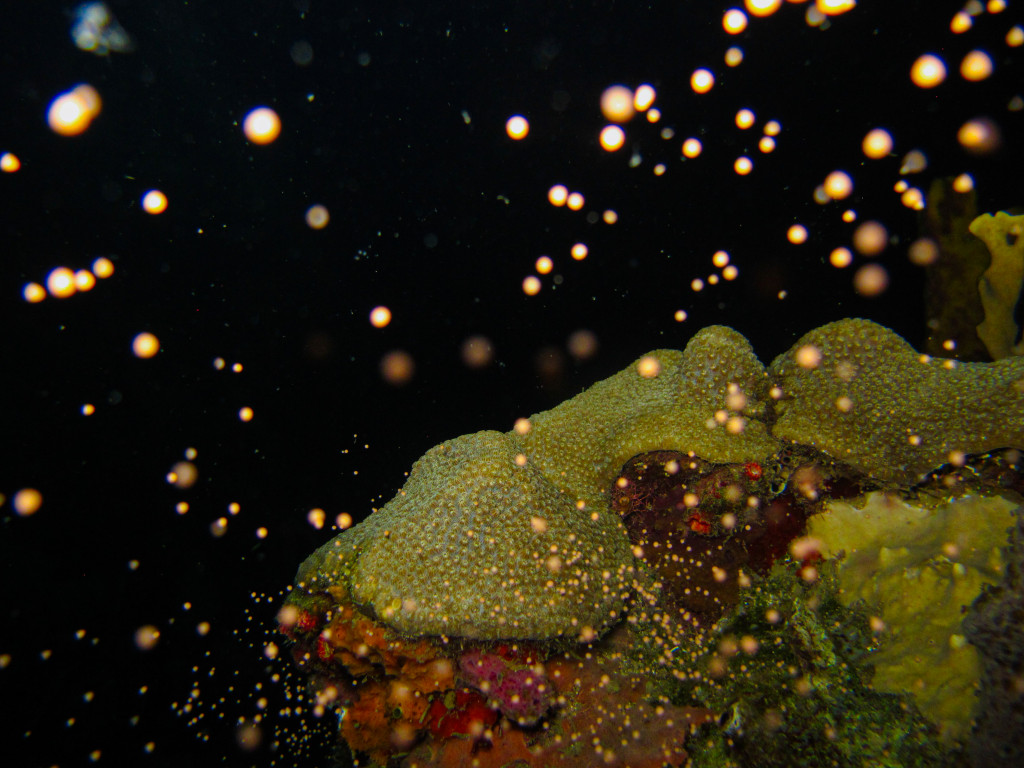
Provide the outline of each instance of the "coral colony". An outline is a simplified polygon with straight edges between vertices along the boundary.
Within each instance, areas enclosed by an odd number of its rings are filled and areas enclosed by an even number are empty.
[[[988,654],[1014,655],[990,628],[1008,619],[997,594],[1017,595],[1012,585],[987,593],[1019,549],[1000,552],[1020,493],[1024,423],[1024,357],[952,365],[920,355],[896,334],[868,320],[843,320],[812,331],[765,368],[742,335],[718,325],[698,332],[683,351],[657,350],[556,408],[521,421],[508,433],[480,432],[441,443],[417,461],[396,498],[320,548],[302,564],[278,621],[319,702],[341,711],[340,736],[371,765],[470,766],[855,765],[943,765],[971,722],[961,697],[986,675],[985,724],[1013,718],[992,687],[1004,683]],[[962,629],[960,608],[981,595],[985,610]],[[914,605],[907,608],[899,598],[912,578]],[[897,531],[880,536],[883,515]]]

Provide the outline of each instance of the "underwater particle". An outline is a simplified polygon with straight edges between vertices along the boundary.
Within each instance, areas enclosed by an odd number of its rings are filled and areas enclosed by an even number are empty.
[[[975,49],[965,55],[961,62],[960,69],[961,76],[966,80],[973,82],[978,82],[988,78],[992,74],[994,65],[990,56],[984,51]]]
[[[806,227],[800,224],[793,224],[788,229],[786,235],[788,241],[793,244],[802,244],[806,242],[808,238],[808,231]]]
[[[724,60],[727,66],[732,67],[738,66],[742,63],[744,56],[743,50],[736,46],[732,46],[725,52]]]
[[[155,216],[162,213],[168,208],[168,201],[166,195],[160,190],[153,189],[148,191],[142,196],[141,203],[144,211]]]
[[[752,16],[759,17],[766,17],[775,13],[782,5],[783,0],[745,0],[744,4],[747,10]]]
[[[849,11],[856,7],[856,0],[816,0],[816,9],[824,15],[829,16],[840,15]]]
[[[742,176],[749,175],[753,169],[753,162],[748,156],[739,156],[734,162],[733,169],[736,174]]]
[[[911,81],[917,86],[924,89],[933,88],[939,85],[945,80],[947,72],[945,63],[939,56],[932,54],[924,54],[917,58],[912,65],[910,73]]]
[[[702,144],[697,138],[688,138],[683,142],[682,149],[682,154],[689,159],[693,159],[699,156],[702,150]]]
[[[926,155],[920,150],[916,149],[912,149],[903,157],[899,171],[901,175],[919,173],[925,170],[928,166],[928,161]]]
[[[139,650],[147,651],[155,648],[159,640],[161,634],[158,628],[153,625],[145,625],[138,628],[134,634],[134,643]]]
[[[888,243],[888,230],[878,221],[867,221],[858,225],[853,234],[852,243],[856,251],[863,256],[872,257],[879,255],[884,251]]]
[[[984,117],[978,117],[964,123],[957,132],[957,140],[965,150],[975,155],[983,155],[992,153],[999,148],[1002,142],[1001,131],[998,125],[991,119]]]
[[[105,257],[101,257],[94,260],[91,268],[93,273],[97,278],[104,279],[113,275],[114,269],[113,261]]]
[[[143,332],[136,335],[132,342],[132,351],[135,356],[142,359],[153,358],[159,351],[160,347],[160,343],[158,339],[154,334],[147,332]]]
[[[963,173],[956,176],[951,184],[954,191],[961,194],[965,194],[973,190],[975,186],[973,177],[968,173]]]
[[[415,363],[412,355],[403,350],[394,350],[385,354],[380,361],[380,370],[382,378],[388,383],[394,386],[400,386],[409,382],[413,377],[415,370]]]
[[[573,259],[579,261],[585,260],[589,252],[587,246],[583,243],[578,242],[573,245],[570,252]]]
[[[812,369],[817,368],[820,364],[822,356],[820,350],[812,344],[805,344],[796,349],[794,354],[794,358],[800,367],[806,369]]]
[[[739,9],[735,8],[726,11],[722,19],[722,26],[725,32],[731,35],[736,35],[742,33],[747,27],[748,23],[748,19],[745,13]]]
[[[939,257],[939,248],[936,242],[929,238],[919,238],[912,243],[908,249],[908,259],[914,264],[918,266],[928,266],[935,263]]]
[[[567,341],[567,348],[571,356],[578,361],[582,361],[593,357],[597,352],[599,345],[597,337],[593,331],[586,329],[581,329],[570,334]]]
[[[584,206],[585,200],[584,196],[578,192],[571,192],[566,199],[566,205],[570,210],[577,211],[581,210]]]
[[[75,289],[79,292],[88,292],[95,286],[96,282],[95,276],[87,270],[82,269],[75,272],[74,277]]]
[[[692,73],[690,80],[690,84],[691,88],[695,93],[702,94],[709,92],[714,85],[715,80],[714,75],[711,71],[705,68],[699,68]]]
[[[973,20],[970,14],[962,10],[955,13],[950,23],[950,31],[955,34],[963,34],[972,28],[973,24]]]
[[[0,171],[7,173],[14,173],[21,169],[21,161],[13,152],[4,152],[0,157]]]
[[[387,306],[381,305],[372,309],[369,315],[371,325],[376,328],[383,328],[390,324],[392,318],[392,314],[390,310]]]
[[[569,192],[568,188],[565,185],[557,184],[551,187],[548,192],[548,201],[554,206],[559,207],[565,205],[568,198]]]
[[[112,52],[121,53],[130,52],[134,47],[131,37],[127,33],[104,2],[86,2],[76,7],[73,12],[74,22],[70,31],[71,37],[79,49],[100,56],[105,56]]]
[[[599,140],[601,146],[605,151],[612,152],[621,149],[625,141],[625,135],[622,129],[616,125],[608,125],[603,128],[600,133]]]
[[[343,512],[338,514],[335,519],[335,525],[341,530],[345,530],[351,527],[353,523],[353,519],[351,515]]]
[[[862,142],[862,151],[869,159],[880,159],[889,155],[893,148],[894,143],[891,135],[887,130],[880,128],[875,128],[868,132],[865,136]]]
[[[1008,47],[1019,47],[1024,45],[1024,28],[1019,25],[1016,25],[1006,32],[1005,41]]]
[[[553,268],[553,262],[549,256],[540,256],[535,262],[535,270],[540,274],[549,274]]]
[[[307,521],[311,526],[317,530],[321,530],[325,524],[326,518],[326,514],[324,510],[320,508],[313,508],[307,514]]]
[[[633,97],[633,106],[638,111],[646,111],[652,106],[656,98],[656,92],[652,85],[646,84],[642,84],[636,90]]]
[[[241,422],[247,423],[251,421],[254,417],[254,412],[252,408],[247,406],[241,407],[238,412],[238,417]]]
[[[33,488],[23,488],[15,493],[12,500],[12,504],[16,513],[20,516],[27,517],[36,513],[41,507],[43,500],[42,494],[37,490]]]
[[[858,294],[867,297],[874,297],[879,295],[887,289],[889,281],[888,271],[881,265],[877,264],[866,264],[857,269],[853,277],[853,287]]]
[[[50,295],[56,298],[66,298],[72,295],[76,292],[75,279],[74,272],[68,268],[64,267],[59,267],[52,270],[48,275],[46,281],[47,289]]]
[[[166,477],[167,482],[174,485],[180,489],[186,489],[192,487],[198,479],[198,470],[194,463],[187,461],[179,461],[173,465]]]
[[[637,373],[643,378],[649,379],[657,377],[661,370],[660,360],[653,356],[644,356],[639,359],[636,365]]]
[[[463,362],[467,367],[477,369],[487,367],[494,359],[494,348],[490,339],[482,335],[475,335],[466,338],[461,346],[460,352]]]
[[[522,284],[522,292],[528,296],[536,296],[540,291],[542,286],[540,279],[533,275],[530,275],[523,279]]]
[[[508,119],[505,126],[507,135],[514,140],[520,140],[525,138],[529,132],[529,123],[525,117],[521,115],[514,115]]]
[[[853,180],[846,172],[837,170],[829,173],[824,182],[824,187],[825,191],[830,198],[834,200],[839,200],[844,199],[852,193],[853,189]]]
[[[280,135],[282,126],[281,121],[276,111],[268,107],[257,107],[248,112],[244,118],[242,126],[244,135],[251,143],[259,145],[267,145],[273,143]]]
[[[51,103],[47,112],[47,123],[55,133],[66,136],[78,135],[84,132],[101,110],[102,104],[99,94],[95,88],[87,84],[81,84],[69,91],[59,94]]]
[[[600,103],[601,112],[607,121],[614,123],[626,123],[635,115],[634,95],[631,89],[623,85],[614,85],[605,89],[601,94]]]
[[[925,209],[925,204],[924,193],[919,189],[915,187],[911,187],[902,192],[900,199],[901,204],[910,209],[919,211]]]
[[[832,250],[829,257],[830,264],[837,268],[844,268],[848,266],[852,263],[853,257],[852,253],[848,248],[842,247],[838,247]]]
[[[735,123],[738,128],[742,130],[748,129],[754,125],[756,120],[755,113],[749,109],[745,108],[738,111],[735,116]]]
[[[236,741],[240,749],[245,752],[252,752],[259,748],[263,738],[262,730],[256,723],[243,723],[238,726],[235,732]]]
[[[318,230],[325,228],[329,222],[330,218],[328,209],[324,205],[316,204],[307,209],[304,216],[306,223],[311,229]]]

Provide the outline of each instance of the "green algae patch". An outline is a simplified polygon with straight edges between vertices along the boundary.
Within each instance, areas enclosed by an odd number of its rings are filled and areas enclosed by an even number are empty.
[[[743,591],[739,608],[720,623],[712,637],[704,639],[704,650],[698,649],[697,671],[683,689],[694,700],[722,713],[719,727],[705,729],[689,742],[693,768],[789,768],[793,766],[928,768],[951,765],[948,753],[939,742],[936,731],[909,696],[879,692],[871,686],[869,656],[877,645],[866,612],[849,608],[840,601],[835,570],[826,565],[812,584],[799,577],[796,567],[777,568],[769,578]]]

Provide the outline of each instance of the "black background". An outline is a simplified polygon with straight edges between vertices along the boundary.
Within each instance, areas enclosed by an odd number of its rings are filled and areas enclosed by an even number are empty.
[[[103,58],[76,49],[69,35],[71,6],[55,3],[5,4],[0,34],[0,149],[20,156],[22,171],[0,176],[0,435],[2,439],[0,531],[0,654],[11,654],[0,676],[0,744],[23,765],[86,765],[93,749],[107,765],[324,764],[330,729],[310,716],[277,715],[301,681],[277,682],[260,651],[279,596],[304,556],[330,536],[305,522],[312,506],[360,518],[392,496],[415,458],[444,438],[484,428],[508,429],[515,418],[548,408],[655,347],[680,347],[701,326],[724,322],[748,336],[765,363],[813,326],[850,315],[889,324],[918,347],[925,336],[922,274],[904,255],[918,227],[893,191],[902,153],[920,147],[931,164],[913,183],[968,170],[975,175],[982,211],[1021,204],[1022,116],[1005,108],[1024,82],[1020,54],[1002,41],[1020,8],[981,18],[966,36],[949,32],[955,1],[865,2],[821,31],[803,23],[806,5],[790,5],[733,39],[720,29],[725,3],[564,3],[124,2],[110,4],[135,41],[135,51]],[[883,296],[865,300],[851,290],[852,272],[828,265],[828,252],[851,239],[839,207],[814,204],[811,191],[836,167],[850,171],[857,186],[848,206],[887,225],[894,242],[881,258],[892,280]],[[610,156],[597,146],[600,92],[611,83],[656,86],[661,123],[631,122],[625,150]],[[60,264],[84,269],[100,254],[113,258],[117,273],[87,294],[29,305],[20,290]],[[104,110],[85,134],[67,139],[49,132],[44,117],[51,98],[83,81],[99,89]],[[958,148],[955,129],[977,115],[996,119],[1005,136],[1001,151],[979,159]],[[261,104],[277,109],[285,128],[274,145],[253,147],[238,127],[246,111]],[[940,53],[951,67],[947,83],[929,92],[910,85],[908,67],[921,52]],[[234,724],[269,698],[261,748],[246,754],[235,745]],[[398,389],[380,380],[379,358],[400,347],[417,361],[414,380]],[[977,46],[993,54],[997,73],[984,83],[965,83],[956,72],[962,54]],[[519,286],[539,255],[550,254],[562,282],[527,298]],[[694,294],[689,281],[712,273],[711,254],[727,249],[741,277]],[[894,133],[895,156],[870,163],[859,153],[862,135],[879,124]],[[460,344],[476,333],[493,341],[496,361],[482,371],[461,362]],[[201,480],[187,492],[167,484],[164,475],[191,445]],[[565,349],[567,336],[578,329],[592,330],[601,344],[595,358],[574,362]],[[545,193],[556,182],[585,193],[588,205],[577,213],[549,206]],[[39,488],[45,503],[30,519],[15,516],[8,500],[21,487]],[[142,330],[158,334],[163,351],[151,361],[133,358],[130,340]],[[171,206],[161,217],[144,214],[138,200],[151,187],[165,191]],[[783,125],[776,152],[762,156],[755,145],[768,118]],[[698,65],[716,71],[716,89],[699,97],[687,85]],[[314,202],[328,206],[332,221],[322,232],[307,229],[302,214]],[[133,646],[134,630],[148,623],[162,630],[157,648],[143,653]],[[200,725],[173,713],[198,680]],[[503,123],[518,112],[532,122],[527,140],[509,141]],[[235,501],[242,507],[223,537],[211,536],[210,526]],[[372,329],[367,313],[381,303],[395,313],[387,329]],[[680,143],[699,135],[705,151],[696,161],[680,161]],[[790,246],[784,232],[795,221],[809,227],[809,243]],[[747,61],[735,70],[721,64],[728,45],[742,45]],[[740,132],[732,120],[742,106],[756,111],[757,127]],[[300,41],[312,46],[313,62],[297,66],[289,52]],[[756,161],[750,177],[735,176],[731,162],[742,153]],[[619,224],[588,223],[587,212],[618,211]],[[591,249],[585,262],[571,261],[568,248],[581,240]],[[240,374],[213,369],[217,356],[245,367]],[[539,373],[541,359],[562,361],[558,376]],[[242,405],[256,410],[251,424],[237,420]],[[644,162],[629,168],[634,147]]]

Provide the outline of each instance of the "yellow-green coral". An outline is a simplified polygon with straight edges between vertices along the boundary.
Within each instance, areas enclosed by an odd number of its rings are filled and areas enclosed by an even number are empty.
[[[298,583],[311,592],[340,587],[367,611],[401,633],[483,638],[545,638],[600,633],[620,618],[642,572],[617,514],[609,508],[609,491],[623,464],[635,455],[664,448],[688,452],[710,462],[762,461],[775,457],[784,441],[818,448],[878,478],[912,480],[946,461],[951,451],[973,452],[1024,444],[1024,358],[984,365],[925,362],[896,334],[868,321],[846,320],[810,333],[766,372],[741,334],[717,325],[697,333],[683,352],[659,349],[552,410],[535,415],[509,433],[485,432],[460,437],[435,447],[416,463],[404,488],[379,511],[322,547],[299,568]],[[809,347],[818,367],[808,367],[797,349]]]
[[[1005,544],[1015,504],[1001,497],[965,497],[934,506],[915,505],[886,493],[871,493],[859,503],[831,500],[823,513],[810,518],[809,535],[820,542],[822,555],[841,558],[839,574],[842,600],[848,604],[860,599],[883,619],[886,627],[880,638],[880,650],[871,658],[875,668],[874,686],[882,692],[913,693],[923,713],[942,726],[946,738],[965,736],[973,714],[964,702],[972,702],[980,671],[977,653],[964,639],[962,628],[963,611],[979,594],[983,585],[998,581],[1002,567],[1001,547]]]
[[[919,354],[897,334],[873,322],[849,318],[823,326],[803,336],[791,350],[776,358],[769,370],[770,379],[781,389],[772,435],[783,440],[811,446],[877,478],[914,484],[924,474],[963,454],[979,453],[1005,447],[1024,447],[1024,358],[1013,358],[985,364],[933,359]]]
[[[984,214],[970,223],[969,231],[985,243],[991,255],[991,262],[981,278],[978,286],[985,318],[977,327],[977,332],[993,359],[997,360],[1014,355],[1024,355],[1024,338],[1019,338],[1019,329],[1014,320],[1014,311],[1024,287],[1024,216],[1011,216],[1003,211],[994,215]]]
[[[631,366],[551,410],[532,416],[522,443],[529,457],[565,493],[599,509],[607,505],[609,486],[627,460],[643,452],[662,449],[690,452],[712,462],[739,462],[764,458],[776,453],[778,446],[757,418],[763,413],[768,384],[763,365],[757,360],[747,340],[736,331],[722,326],[711,326],[694,335],[684,351],[656,350],[642,357]]]
[[[629,540],[615,515],[578,508],[572,499],[559,492],[531,462],[523,460],[513,438],[496,432],[479,432],[437,445],[415,464],[403,491],[368,521],[371,530],[351,575],[352,595],[358,603],[371,606],[381,620],[408,634],[445,634],[466,637],[549,637],[600,629],[620,615],[634,576]]]

